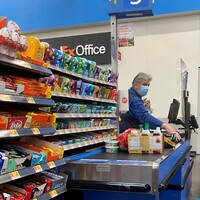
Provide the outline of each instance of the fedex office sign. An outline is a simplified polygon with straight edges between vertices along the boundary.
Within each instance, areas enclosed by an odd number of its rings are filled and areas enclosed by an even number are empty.
[[[90,60],[96,61],[96,63],[100,65],[103,64],[111,64],[111,51],[110,36],[111,38],[110,32],[106,32],[104,33],[98,33],[92,34],[80,35],[64,37],[60,37],[44,39],[40,40],[43,41],[47,42],[54,48],[60,50],[65,53],[69,54],[72,56],[78,56],[83,57]]]
[[[102,45],[100,46],[94,46],[94,44],[89,44],[81,45],[81,44],[79,45],[75,48],[70,49],[70,47],[68,46],[60,46],[60,48],[62,52],[70,54],[72,56],[77,56],[75,55],[79,56],[92,55],[105,54],[106,52],[106,47]]]
[[[137,7],[138,8],[143,7],[147,7],[148,5],[149,0],[124,0],[123,5],[124,3],[124,8],[130,8]]]

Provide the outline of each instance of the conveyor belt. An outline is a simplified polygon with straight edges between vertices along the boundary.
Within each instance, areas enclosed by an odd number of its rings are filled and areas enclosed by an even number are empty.
[[[106,190],[112,189],[115,190],[125,190],[149,193],[155,194],[162,190],[166,187],[173,176],[180,166],[184,163],[187,165],[185,169],[187,169],[189,164],[189,152],[191,148],[189,141],[186,141],[181,144],[177,144],[175,148],[165,149],[163,154],[130,154],[126,152],[120,152],[116,154],[103,152],[94,155],[94,154],[85,158],[74,161],[68,162],[65,168],[66,172],[69,173],[69,177],[68,188],[84,189],[96,189],[100,188]]]
[[[112,153],[108,153],[104,152],[94,155],[87,157],[87,159],[98,159],[115,160],[134,160],[141,161],[154,162],[160,158],[161,158],[161,156],[168,152],[168,151],[172,149],[165,149],[164,153],[162,154],[130,154],[126,152],[119,152],[116,154]]]

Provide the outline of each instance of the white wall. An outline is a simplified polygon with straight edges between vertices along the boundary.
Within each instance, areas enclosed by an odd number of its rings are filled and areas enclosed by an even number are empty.
[[[133,21],[133,29],[135,37],[135,47],[118,48],[122,55],[122,61],[119,65],[118,68],[120,76],[119,81],[119,89],[123,90],[130,87],[133,78],[138,72],[142,71],[151,74],[153,78],[148,96],[151,100],[154,110],[154,115],[160,118],[166,118],[168,113],[170,102],[171,104],[173,98],[179,99],[180,95],[178,88],[177,76],[179,75],[177,68],[180,67],[179,60],[181,57],[188,66],[189,76],[188,85],[188,89],[190,93],[189,100],[191,103],[191,113],[197,116],[198,75],[199,57],[199,45],[200,31],[199,27],[200,21],[200,14],[194,15],[180,16],[140,21]],[[196,150],[196,134],[192,134],[191,142],[193,146],[193,150]]]
[[[176,16],[157,18],[150,18],[142,20],[129,20],[127,21],[133,23],[133,28],[135,39],[135,47],[127,47],[119,48],[119,50],[122,54],[122,60],[118,67],[119,75],[119,81],[118,85],[120,90],[125,90],[130,88],[133,77],[140,71],[146,72],[152,75],[153,79],[148,96],[151,100],[154,110],[155,115],[160,118],[166,118],[168,113],[170,102],[171,104],[173,98],[179,98],[177,91],[178,84],[177,77],[177,68],[180,67],[179,62],[179,58],[182,58],[188,66],[189,75],[188,88],[190,93],[189,100],[191,102],[192,108],[191,113],[197,116],[198,80],[198,72],[200,53],[199,49],[200,45],[200,14],[192,14],[188,15]],[[69,36],[94,33],[105,32],[110,31],[110,24],[97,24],[97,25],[86,27],[83,26],[79,27],[64,28],[59,30],[50,30],[31,33],[26,34],[33,34],[41,39],[55,37]],[[192,138],[191,142],[193,146],[193,150],[196,150],[197,142],[196,136],[198,135],[192,134]]]

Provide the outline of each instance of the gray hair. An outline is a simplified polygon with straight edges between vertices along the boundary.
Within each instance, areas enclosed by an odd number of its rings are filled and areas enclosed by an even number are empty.
[[[137,74],[133,80],[132,84],[136,84],[134,83],[138,84],[142,83],[140,82],[144,80],[151,81],[152,81],[152,76],[142,72],[141,72]]]

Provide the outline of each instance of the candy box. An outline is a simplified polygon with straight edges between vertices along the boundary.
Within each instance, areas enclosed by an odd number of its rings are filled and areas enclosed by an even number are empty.
[[[11,184],[3,184],[5,185],[0,185],[0,194],[3,200],[30,200],[26,197],[28,196],[26,191],[23,189],[15,186]]]
[[[31,119],[29,117],[23,116],[12,116],[8,117],[4,116],[0,116],[1,120],[2,121],[6,123],[7,124],[6,129],[15,129],[28,128],[30,127],[30,123]]]
[[[51,181],[51,185],[50,190],[53,190],[63,186],[66,182],[67,174],[65,177],[58,174],[52,173],[53,172],[44,171],[39,174],[35,176],[34,175],[34,179],[38,180],[43,182],[45,180],[49,180]]]
[[[39,181],[37,181],[29,177],[30,178],[20,179],[20,183],[19,181],[15,181],[13,182],[16,186],[21,188],[25,190],[29,196],[29,200],[30,199],[36,198],[40,196],[44,193],[46,185],[47,185],[47,183],[43,183]]]
[[[7,153],[5,155],[8,159],[8,163],[6,173],[17,170],[30,166],[31,162],[32,156],[31,154],[19,149],[18,149],[11,145],[2,145],[2,149]]]
[[[8,161],[8,157],[6,157],[6,151],[0,150],[0,174],[5,174],[7,171]]]

